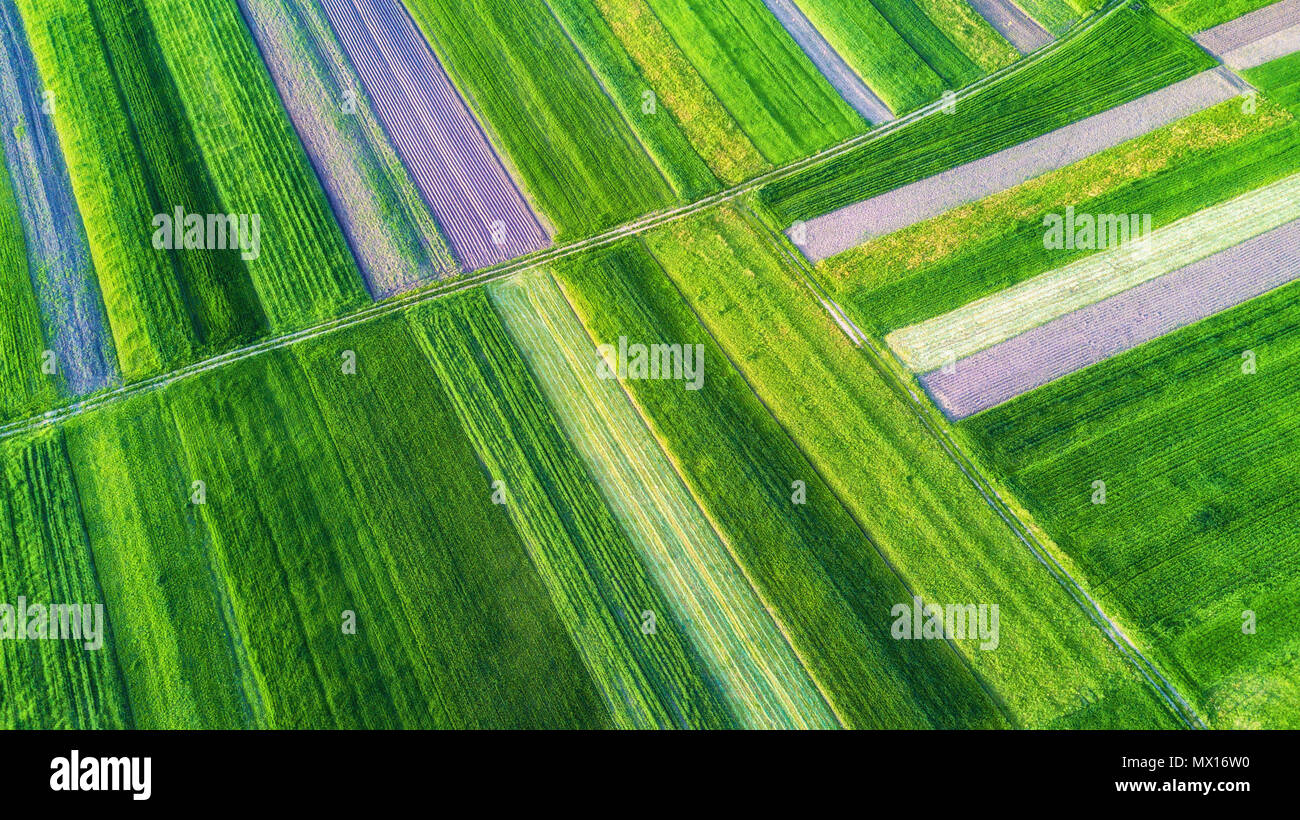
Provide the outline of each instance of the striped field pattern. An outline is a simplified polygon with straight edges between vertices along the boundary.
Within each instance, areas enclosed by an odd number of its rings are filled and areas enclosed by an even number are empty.
[[[324,7],[332,25],[359,74],[390,137],[425,198],[460,264],[472,271],[547,246],[550,240],[502,165],[439,62],[397,0],[325,0]]]

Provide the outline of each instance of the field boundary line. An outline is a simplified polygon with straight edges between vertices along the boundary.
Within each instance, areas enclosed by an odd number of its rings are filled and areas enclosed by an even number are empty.
[[[0,424],[0,442],[47,427],[138,394],[149,392],[235,362],[332,333],[427,302],[450,295],[593,248],[606,246],[736,199],[769,184],[874,141],[915,122],[943,111],[946,103],[941,99],[850,139],[729,188],[675,208],[647,214],[593,236],[538,251],[464,275],[451,277],[304,328],[275,335],[139,381],[127,383],[31,416]],[[1108,4],[1048,46],[955,92],[958,99],[971,95],[997,79],[1019,73],[1056,51],[1064,44],[1089,31],[1114,12],[1126,6],[1132,0],[1109,0]]]
[[[1145,655],[1081,584],[1040,541],[1033,530],[1001,496],[997,489],[983,474],[975,462],[933,417],[933,412],[924,401],[898,374],[872,339],[866,335],[824,290],[808,270],[807,266],[778,241],[779,249],[795,263],[799,275],[858,349],[864,351],[872,365],[911,408],[925,430],[937,440],[949,458],[975,487],[982,497],[1017,538],[1046,569],[1074,601],[1137,670],[1171,711],[1189,728],[1208,728],[1205,723],[1178,690]],[[762,225],[773,240],[770,229]]]

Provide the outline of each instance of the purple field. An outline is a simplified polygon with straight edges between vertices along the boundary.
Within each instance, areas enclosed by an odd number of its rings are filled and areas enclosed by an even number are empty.
[[[458,266],[362,90],[362,84],[316,0],[238,0],[241,9],[281,97],[357,259],[372,297],[383,298],[456,272]]]
[[[467,271],[482,268],[547,246],[550,240],[416,26],[398,0],[325,0],[324,6],[330,22],[360,76],[382,124],[432,212],[455,257]]]
[[[1300,219],[1286,224],[1229,249],[1071,313],[957,361],[953,367],[932,371],[919,378],[923,386],[950,419],[961,419],[1004,402],[1061,377],[1237,305],[1300,278]]]
[[[74,397],[94,392],[120,381],[114,348],[82,221],[53,125],[43,109],[43,91],[19,14],[11,0],[0,1],[0,122],[5,160],[12,176],[26,240],[27,260],[42,318],[44,337],[55,353],[66,389]]]

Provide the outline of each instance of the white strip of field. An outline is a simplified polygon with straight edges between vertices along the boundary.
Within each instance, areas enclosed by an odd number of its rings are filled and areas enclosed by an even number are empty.
[[[873,125],[894,120],[894,114],[884,102],[874,93],[823,36],[792,0],[764,0],[765,5],[805,53],[825,78],[857,113]]]
[[[970,6],[1022,54],[1028,54],[1050,43],[1055,38],[1036,21],[1010,0],[970,0]]]
[[[1300,0],[1283,0],[1201,32],[1194,37],[1201,46],[1222,60],[1226,66],[1236,70],[1250,69],[1300,50]]]
[[[1272,230],[1229,249],[1067,315],[921,377],[921,384],[950,419],[961,419],[997,405],[1064,376],[1233,307],[1300,278],[1300,219]]]
[[[1129,102],[964,165],[792,226],[786,233],[811,262],[815,263],[869,241],[986,197],[1081,160],[1239,95],[1246,87],[1241,80],[1220,66]]]
[[[1175,221],[1144,237],[1090,255],[1055,270],[1049,271],[926,321],[894,331],[886,336],[887,342],[905,365],[918,374],[931,371],[1007,340],[1057,318],[1221,252],[1300,217],[1300,173]]]

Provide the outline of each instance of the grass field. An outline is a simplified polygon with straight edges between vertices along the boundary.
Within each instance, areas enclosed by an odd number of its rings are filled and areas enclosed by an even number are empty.
[[[998,649],[985,652],[969,641],[955,642],[968,664],[1002,698],[1015,726],[1170,726],[1173,719],[1133,670],[998,517],[920,423],[900,392],[863,352],[854,348],[750,221],[728,208],[654,234],[649,241],[676,285],[769,410],[794,439],[873,543],[926,601],[998,603],[1006,626]]]
[[[691,142],[681,114],[665,103],[668,110],[659,113],[657,94],[653,110],[647,111],[645,92],[655,93],[655,87],[649,80],[650,71],[639,68],[625,49],[596,4],[586,0],[548,0],[548,6],[574,45],[580,52],[608,95],[616,102],[620,114],[654,161],[661,174],[670,182],[677,197],[684,201],[695,200],[720,187],[718,180]],[[620,9],[617,14],[620,18],[629,13]]]
[[[1292,513],[1300,487],[1292,456],[1298,443],[1291,398],[1300,363],[1295,301],[1298,287],[1291,285],[1075,374],[966,421],[961,429],[976,443],[1085,574],[1092,588],[1117,611],[1214,727],[1295,727],[1300,694],[1292,672],[1300,646],[1288,624],[1296,619],[1296,545],[1300,538]],[[1243,352],[1254,352],[1258,366],[1254,374],[1243,373]],[[1095,480],[1106,482],[1105,504],[1093,504]],[[1246,610],[1254,612],[1258,630],[1246,635]]]
[[[760,0],[645,0],[649,8],[767,162],[780,166],[866,130],[867,123],[840,97]]]
[[[3,461],[0,482],[0,596],[7,605],[18,608],[20,595],[29,602],[29,618],[21,620],[11,613],[4,620],[5,640],[0,641],[0,671],[5,683],[0,699],[0,714],[6,727],[23,728],[105,729],[130,727],[132,711],[123,693],[112,620],[98,619],[99,649],[85,649],[96,642],[83,632],[83,640],[39,640],[43,633],[34,606],[104,604],[85,531],[82,525],[77,490],[63,436],[56,432],[0,444]],[[16,640],[17,629],[27,630],[28,640]]]
[[[415,311],[410,318],[430,363],[448,389],[450,399],[492,480],[481,488],[489,496],[498,491],[579,651],[618,726],[647,728],[680,726],[723,727],[734,724],[717,688],[679,625],[675,623],[667,600],[654,583],[649,569],[596,490],[578,453],[568,441],[484,292],[479,289]],[[650,635],[642,630],[646,612],[654,613],[656,629]]]
[[[889,726],[1005,726],[1003,713],[946,643],[894,641],[888,637],[890,607],[911,600],[910,593],[801,452],[769,414],[644,248],[629,242],[556,265],[564,290],[596,341],[615,344],[621,335],[636,343],[704,344],[705,379],[700,390],[686,392],[680,382],[627,379],[623,384],[714,525],[734,550],[736,559],[783,628],[792,645],[846,726],[862,728]],[[795,482],[802,482],[807,503],[794,503]]]
[[[639,68],[655,96],[656,106],[662,105],[677,121],[695,150],[704,160],[717,178],[727,184],[734,184],[771,167],[732,115],[715,94],[644,0],[594,0],[594,4],[626,52]]]
[[[121,659],[125,687],[108,687],[104,696],[129,694],[132,726],[251,726],[600,727],[610,725],[606,711],[504,511],[491,504],[487,476],[405,322],[399,318],[175,386],[160,397],[145,395],[77,420],[68,431],[68,446],[110,623],[121,631],[111,646]],[[340,345],[357,354],[356,375],[341,372]],[[205,504],[193,504],[194,480],[204,481]],[[356,614],[355,634],[342,629],[348,611]],[[396,451],[423,455],[398,461],[385,457]]]
[[[763,205],[783,227],[801,219],[808,219],[995,152],[1135,98],[1213,66],[1213,59],[1149,11],[1120,7],[1095,26],[1023,70],[1003,78],[958,101],[952,114],[930,117],[768,185],[760,192]]]
[[[887,0],[849,4],[826,0],[798,0],[798,6],[832,46],[877,95],[897,114],[912,110],[938,97],[946,89],[954,89],[975,80],[981,74],[974,63],[950,41],[911,0]]]
[[[1153,0],[1152,7],[1188,33],[1195,33],[1234,19],[1255,10],[1271,4],[1277,0]]]
[[[503,0],[407,0],[406,5],[476,115],[514,169],[533,202],[553,224],[557,240],[578,237],[663,207],[676,200],[671,187],[542,0],[510,2]]]
[[[299,326],[361,304],[367,296],[347,247],[233,3],[176,4],[128,0],[118,3],[23,3],[21,8],[43,78],[55,97],[54,117],[82,213],[124,377],[134,379],[238,345],[267,332]],[[240,250],[154,250],[155,214],[171,214],[178,206],[187,214],[258,214],[265,240],[256,259],[242,259]]]
[[[1073,206],[1078,213],[1105,214],[1151,213],[1153,226],[1161,226],[1201,208],[1279,179],[1297,168],[1293,156],[1300,143],[1300,129],[1288,113],[1263,99],[1252,113],[1234,99],[1037,179],[868,243],[818,264],[818,279],[842,302],[862,327],[878,335],[939,315],[1090,253],[1085,250],[1054,250],[1044,247],[1044,218]]]
[[[565,430],[602,492],[602,496],[644,558],[647,567],[720,688],[741,725],[754,728],[828,728],[839,724],[808,674],[730,554],[730,547],[719,538],[617,382],[597,377],[598,351],[552,277],[543,270],[490,286],[492,300]]]
[[[57,399],[57,383],[54,377],[42,372],[43,353],[47,348],[43,336],[40,309],[32,286],[23,228],[8,171],[0,167],[0,420],[21,417],[53,404]]]
[[[991,72],[1014,62],[1021,55],[965,0],[916,0],[918,6],[968,58],[985,72]]]
[[[1295,53],[1269,62],[1256,68],[1244,71],[1243,76],[1254,86],[1264,92],[1269,98],[1284,106],[1293,113],[1300,113],[1300,53]]]

